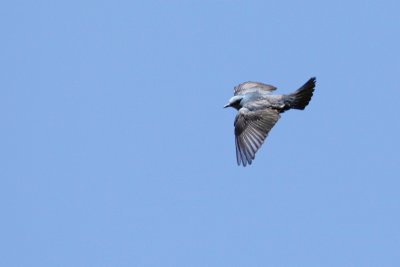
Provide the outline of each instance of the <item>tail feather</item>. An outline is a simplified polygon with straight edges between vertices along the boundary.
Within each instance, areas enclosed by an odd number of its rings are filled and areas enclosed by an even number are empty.
[[[289,104],[290,108],[304,110],[304,108],[308,105],[310,101],[314,91],[316,80],[314,76],[307,81],[304,85],[294,92],[288,95],[290,100]]]

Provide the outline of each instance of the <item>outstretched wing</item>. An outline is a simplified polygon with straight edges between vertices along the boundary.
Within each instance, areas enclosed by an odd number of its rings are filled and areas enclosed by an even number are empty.
[[[255,92],[260,90],[264,91],[268,91],[270,92],[276,90],[277,88],[271,85],[261,83],[257,82],[248,81],[240,84],[239,85],[234,87],[234,95],[240,95],[251,92]]]
[[[246,166],[248,164],[250,165],[254,159],[257,151],[261,146],[271,129],[280,118],[279,112],[276,110],[267,108],[267,109],[255,111],[250,111],[245,108],[239,110],[234,122],[235,130],[236,156],[238,165]]]

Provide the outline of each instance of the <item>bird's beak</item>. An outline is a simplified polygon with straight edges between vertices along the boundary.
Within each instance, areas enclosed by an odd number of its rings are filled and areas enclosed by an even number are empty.
[[[230,103],[229,103],[225,105],[224,108],[230,107]]]

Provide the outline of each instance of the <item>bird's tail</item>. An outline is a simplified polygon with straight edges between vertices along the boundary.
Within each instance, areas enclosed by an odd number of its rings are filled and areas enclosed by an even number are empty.
[[[313,94],[316,81],[316,77],[311,77],[304,85],[294,92],[288,95],[289,103],[290,108],[303,110],[308,104],[310,101]]]

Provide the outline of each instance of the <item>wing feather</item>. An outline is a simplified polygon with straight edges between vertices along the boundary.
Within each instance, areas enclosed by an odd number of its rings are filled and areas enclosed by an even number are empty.
[[[238,165],[246,166],[248,164],[250,165],[254,159],[256,153],[263,143],[269,132],[279,119],[280,117],[279,112],[276,110],[267,108],[267,109],[255,111],[250,111],[245,108],[239,109],[239,111],[235,119],[235,133],[236,155]]]
[[[246,93],[252,92],[256,92],[260,90],[263,91],[268,91],[270,92],[275,90],[278,89],[274,86],[258,82],[255,82],[249,81],[239,84],[239,85],[234,87],[234,95],[242,95]]]

